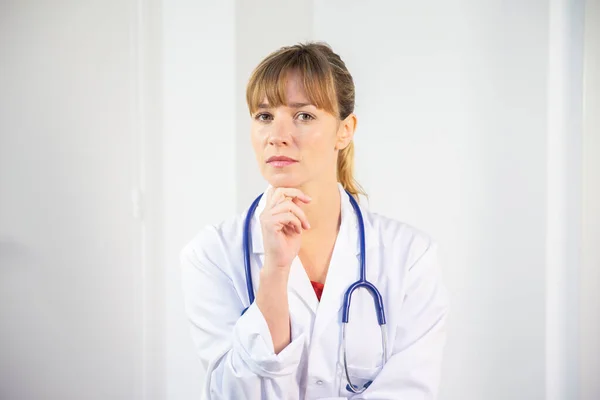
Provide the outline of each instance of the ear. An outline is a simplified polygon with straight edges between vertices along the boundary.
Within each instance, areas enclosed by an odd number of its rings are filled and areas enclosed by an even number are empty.
[[[357,124],[357,118],[355,114],[351,114],[340,123],[337,132],[337,139],[335,149],[338,150],[342,150],[348,146],[353,139]]]

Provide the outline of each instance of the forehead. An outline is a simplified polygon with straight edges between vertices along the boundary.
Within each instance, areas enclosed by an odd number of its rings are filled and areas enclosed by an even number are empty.
[[[308,97],[300,76],[296,73],[289,73],[285,81],[284,88],[284,96],[285,104],[281,104],[278,106],[286,106],[292,108],[299,108],[307,106],[315,106]],[[267,96],[264,96],[258,108],[264,108],[269,107],[269,102]]]
[[[321,76],[313,72],[284,69],[280,70],[263,70],[258,76],[251,79],[247,92],[247,99],[250,113],[254,112],[263,107],[276,108],[282,106],[314,105],[315,108],[336,114],[336,95],[330,78],[326,75]]]
[[[301,79],[297,74],[289,74],[287,78],[285,79],[283,87],[283,96],[286,104],[297,103],[311,103],[308,96]],[[262,103],[267,104],[269,103],[266,95],[262,98]]]
[[[297,72],[290,72],[287,76],[285,82],[285,93],[287,98],[298,98],[307,99],[308,97],[304,85],[300,76]]]

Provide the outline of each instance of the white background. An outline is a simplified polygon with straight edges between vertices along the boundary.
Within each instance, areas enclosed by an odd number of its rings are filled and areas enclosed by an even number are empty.
[[[244,88],[252,68],[269,52],[300,41],[324,40],[342,56],[355,79],[357,94],[356,170],[373,210],[410,223],[430,233],[441,245],[445,281],[451,293],[452,307],[440,400],[518,399],[599,399],[600,339],[600,117],[600,1],[482,1],[308,1],[244,0],[12,1],[0,2],[0,399],[197,399],[202,382],[183,310],[178,259],[179,251],[201,227],[243,210],[266,185],[258,173],[250,145]]]

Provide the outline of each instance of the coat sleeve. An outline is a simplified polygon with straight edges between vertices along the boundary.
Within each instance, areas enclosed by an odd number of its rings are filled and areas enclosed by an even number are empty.
[[[445,327],[448,305],[447,293],[442,281],[437,259],[437,245],[434,243],[429,245],[425,251],[408,269],[404,302],[400,311],[396,337],[391,356],[371,385],[361,394],[354,395],[351,399],[364,400],[375,399],[432,400],[437,398],[443,352],[446,336]]]
[[[191,335],[200,361],[204,379],[203,390],[203,398],[212,400],[249,398],[256,399],[275,399],[288,398],[287,394],[297,386],[295,374],[302,355],[305,341],[304,336],[292,337],[292,341],[280,354],[275,354],[268,325],[256,304],[252,304],[244,314],[240,315],[244,307],[229,276],[206,256],[203,245],[192,242],[182,250],[180,257],[182,272],[182,282],[186,315],[190,323]]]

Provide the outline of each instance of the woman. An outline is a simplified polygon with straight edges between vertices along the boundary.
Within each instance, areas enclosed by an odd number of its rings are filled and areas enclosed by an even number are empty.
[[[371,212],[353,201],[362,191],[353,176],[353,138],[357,122],[354,113],[354,83],[344,63],[326,44],[310,43],[283,48],[266,57],[254,71],[247,87],[247,102],[252,119],[251,138],[260,170],[269,185],[254,211],[249,213],[248,234],[244,234],[245,213],[203,230],[186,246],[181,255],[186,312],[191,322],[192,335],[205,373],[204,399],[432,399],[436,396],[445,337],[444,329],[447,301],[436,259],[436,246],[427,235],[407,225]],[[352,294],[344,347],[342,324],[343,303],[346,289],[360,278],[361,252],[365,256],[367,278],[380,292],[386,323],[380,327],[371,291],[359,289]],[[244,262],[246,247],[251,268],[251,283],[248,289]],[[364,232],[364,250],[360,250],[361,232]]]

